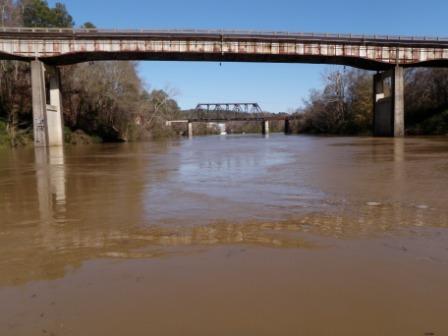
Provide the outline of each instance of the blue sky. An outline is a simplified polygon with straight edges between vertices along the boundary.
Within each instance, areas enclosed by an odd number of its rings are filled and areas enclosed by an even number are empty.
[[[271,1],[255,0],[224,0],[220,1],[210,0],[129,0],[125,1],[111,0],[59,0],[66,4],[77,25],[90,21],[102,28],[144,28],[165,29],[176,28],[217,29],[242,29],[274,31],[349,33],[448,36],[448,27],[446,20],[448,9],[448,2],[441,0],[426,0],[425,2],[413,0],[377,0],[373,1],[339,0],[292,1],[282,0]],[[322,73],[325,67],[320,65],[282,64],[223,63],[175,62],[141,62],[139,69],[142,77],[150,88],[168,88],[175,93],[175,97],[182,108],[193,108],[198,102],[229,101],[257,101],[266,111],[287,111],[301,105],[309,90],[320,86]],[[49,4],[54,4],[56,0],[50,0]]]

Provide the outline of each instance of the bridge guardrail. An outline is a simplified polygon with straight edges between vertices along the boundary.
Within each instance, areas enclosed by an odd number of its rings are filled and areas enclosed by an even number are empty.
[[[184,35],[192,34],[215,35],[250,35],[255,37],[260,36],[285,37],[307,38],[326,39],[330,38],[339,39],[351,39],[355,40],[363,39],[367,40],[390,41],[403,41],[448,42],[448,37],[409,36],[393,35],[380,35],[333,33],[319,33],[299,32],[269,31],[237,30],[212,30],[190,29],[172,29],[168,30],[152,29],[92,29],[78,28],[74,29],[70,28],[42,28],[20,27],[0,27],[0,33],[66,33],[75,35],[80,34],[144,34],[175,34]]]

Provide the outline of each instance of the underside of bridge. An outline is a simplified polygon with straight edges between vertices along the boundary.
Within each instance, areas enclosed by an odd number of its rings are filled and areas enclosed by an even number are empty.
[[[34,143],[36,147],[63,146],[63,124],[62,101],[60,83],[60,75],[58,67],[46,64],[39,60],[31,61],[33,115]],[[376,136],[393,136],[397,137],[404,136],[404,68],[400,66],[385,71],[379,72],[373,78],[374,95],[373,100],[373,134]],[[263,134],[269,134],[269,120],[262,119],[262,126]],[[289,120],[285,117],[285,133],[289,133]],[[193,131],[192,124],[193,120],[188,123],[188,134],[192,135]]]
[[[218,53],[209,53],[199,54],[196,52],[185,52],[181,54],[178,52],[112,52],[97,52],[93,53],[85,52],[78,52],[76,53],[53,57],[47,57],[43,60],[46,64],[57,65],[68,65],[92,61],[109,61],[113,60],[130,61],[184,61],[225,62],[273,63],[290,63],[313,64],[344,65],[366,70],[389,70],[392,65],[358,57],[340,56],[294,55],[281,54],[271,55],[265,55],[246,53],[245,54],[231,53],[222,54]]]

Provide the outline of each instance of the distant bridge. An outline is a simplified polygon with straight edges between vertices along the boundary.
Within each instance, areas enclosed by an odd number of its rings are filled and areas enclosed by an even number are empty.
[[[0,60],[18,60],[31,62],[33,103],[34,138],[36,146],[62,145],[62,109],[59,78],[57,66],[90,61],[113,60],[203,61],[238,62],[305,63],[346,65],[364,69],[382,71],[374,77],[374,116],[373,127],[375,135],[394,136],[404,136],[404,68],[419,66],[448,67],[448,38],[375,35],[335,34],[206,30],[111,30],[89,29],[27,28],[0,28]],[[48,96],[46,86],[46,77],[49,77],[50,91]],[[391,90],[384,89],[390,82]]]
[[[208,120],[214,120],[212,121],[221,120],[227,120],[232,119],[239,120],[243,120],[263,117],[266,113],[265,114],[258,103],[239,103],[201,103],[197,105],[194,111],[192,116],[189,118],[190,120],[194,119],[207,121]]]
[[[224,113],[228,114],[232,112],[236,114],[241,113],[256,113],[260,114],[263,113],[262,109],[258,103],[201,103],[196,106],[196,112],[201,113],[203,112],[208,113],[214,112],[215,113]]]
[[[221,123],[243,121],[255,121],[262,122],[262,134],[269,134],[270,124],[271,121],[284,121],[284,131],[286,135],[290,132],[289,120],[293,119],[297,119],[297,116],[286,115],[277,115],[264,112],[258,103],[199,103],[194,111],[194,113],[187,118],[180,120],[172,120],[166,122],[167,126],[177,123],[186,123],[188,126],[188,136],[193,137],[193,123]]]

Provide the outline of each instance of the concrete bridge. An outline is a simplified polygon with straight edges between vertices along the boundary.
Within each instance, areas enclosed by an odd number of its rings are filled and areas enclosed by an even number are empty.
[[[370,36],[346,34],[330,34],[222,31],[175,30],[166,31],[78,29],[0,28],[0,59],[27,61],[32,63],[33,109],[35,146],[62,145],[62,108],[60,90],[60,83],[57,66],[72,64],[89,61],[112,60],[214,61],[225,62],[271,62],[294,63],[338,64],[379,71],[374,78],[374,133],[378,135],[391,136],[404,136],[404,89],[403,68],[421,66],[448,67],[448,38],[405,37],[393,36]],[[49,78],[50,101],[47,103],[46,77]]]

